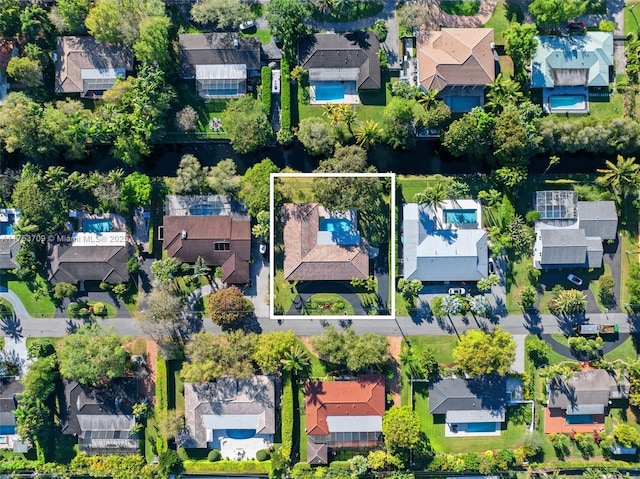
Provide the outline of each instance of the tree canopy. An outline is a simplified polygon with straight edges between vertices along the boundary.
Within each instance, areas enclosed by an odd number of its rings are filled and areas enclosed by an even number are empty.
[[[145,206],[150,205],[152,188],[150,177],[140,172],[133,172],[124,178],[121,194],[122,200],[131,205]]]
[[[506,42],[506,53],[512,58],[514,66],[514,77],[522,86],[528,79],[528,74],[527,69],[535,53],[538,43],[535,37],[538,33],[536,26],[533,24],[520,24],[515,22],[511,26],[504,34]]]
[[[250,94],[228,102],[226,107],[222,114],[222,122],[224,130],[228,135],[232,146],[235,151],[242,154],[247,154],[265,147],[273,138],[273,130],[262,108],[261,101],[254,99]]]
[[[415,448],[421,443],[422,439],[420,428],[420,422],[417,415],[410,406],[394,406],[385,413],[382,425],[382,429],[385,445],[388,451],[392,452],[402,450],[407,450]]]
[[[580,16],[585,13],[590,0],[534,0],[529,6],[529,10],[536,18],[537,23],[552,26],[556,26],[562,23]]]
[[[270,178],[270,174],[279,172],[280,170],[269,158],[265,158],[264,160],[247,169],[241,180],[238,196],[244,203],[250,216],[256,216],[261,211],[269,210]]]
[[[65,337],[63,345],[58,352],[58,356],[60,364],[60,374],[67,379],[76,381],[82,384],[96,386],[104,383],[113,378],[122,377],[130,365],[130,355],[122,346],[121,338],[111,329],[103,329],[95,323],[84,325],[75,332]]]
[[[503,331],[500,327],[496,327],[493,332],[487,333],[481,330],[471,330],[462,335],[458,344],[453,351],[454,359],[468,375],[476,377],[495,373],[501,375],[508,373],[515,358],[515,351],[516,347],[511,334]]]
[[[239,0],[199,0],[191,7],[191,16],[195,22],[205,25],[209,24],[220,29],[230,29],[236,27],[242,21],[249,20],[252,16],[248,4],[244,3]]]
[[[298,38],[305,34],[309,31],[304,22],[306,19],[310,18],[312,11],[310,3],[293,0],[272,0],[269,4],[266,18],[271,28],[272,32],[280,38],[283,42],[283,49],[287,59],[292,60],[294,57]]]
[[[371,369],[379,369],[384,363],[390,359],[389,344],[385,336],[372,333],[356,335],[352,328],[347,328],[343,331],[337,331],[332,325],[325,327],[322,334],[313,336],[310,341],[312,346],[321,358],[329,362],[344,365],[352,371],[359,372]]]
[[[210,295],[208,301],[207,310],[213,322],[223,328],[230,328],[237,327],[243,320],[252,316],[254,308],[253,305],[235,285],[230,287],[219,289]]]
[[[294,331],[290,330],[285,332],[279,331],[264,333],[259,335],[255,348],[253,358],[258,368],[266,374],[273,374],[283,369],[282,360],[286,358],[287,353],[298,343]]]
[[[310,155],[315,156],[328,156],[333,152],[337,139],[336,130],[327,122],[321,118],[313,117],[302,119],[300,122],[297,134],[298,138]]]

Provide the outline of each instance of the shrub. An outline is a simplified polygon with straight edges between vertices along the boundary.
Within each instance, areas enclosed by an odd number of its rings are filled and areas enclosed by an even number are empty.
[[[283,456],[287,459],[290,459],[293,442],[293,418],[294,414],[293,397],[293,391],[291,383],[291,377],[289,373],[285,373],[283,376],[283,386],[281,400],[282,401],[281,410],[282,423],[281,427],[282,445],[280,451]]]
[[[119,283],[115,285],[114,285],[112,289],[113,295],[114,293],[117,297],[121,297],[123,296],[127,293],[128,289],[128,284],[126,283]]]
[[[387,57],[386,53],[384,49],[378,49],[378,54],[380,62],[380,67],[384,69],[388,68],[388,64]]]
[[[271,94],[272,72],[271,68],[267,66],[263,66],[261,70],[261,98],[263,109],[266,115],[269,115],[271,111]]]
[[[257,451],[256,456],[256,460],[262,462],[269,459],[270,456],[268,451],[266,449],[262,449],[262,450]]]
[[[59,282],[54,286],[53,291],[53,298],[57,300],[61,300],[65,298],[70,298],[76,295],[78,291],[77,287],[75,285],[63,282]]]
[[[221,458],[221,453],[218,449],[213,449],[208,453],[207,458],[210,462],[216,462],[220,460]],[[262,451],[257,451],[260,452]]]
[[[377,19],[372,28],[372,30],[376,33],[378,37],[380,42],[384,42],[386,39],[388,33],[388,29],[386,24],[384,20],[380,19]]]
[[[105,303],[101,302],[97,302],[92,305],[93,310],[93,314],[98,315],[105,315],[107,312],[107,307]]]
[[[192,474],[201,473],[223,472],[226,473],[245,473],[268,474],[270,467],[270,461],[261,462],[249,460],[247,461],[241,461],[221,460],[216,462],[192,460],[188,460],[184,462],[185,471]]]
[[[135,274],[139,273],[140,265],[136,257],[130,257],[127,261],[126,265],[127,271],[131,274]]]
[[[616,25],[614,21],[606,19],[604,19],[599,22],[599,30],[603,32],[613,32],[615,29]]]
[[[76,302],[71,302],[67,307],[67,315],[71,318],[75,319],[80,317],[80,305]]]
[[[291,96],[290,73],[290,68],[288,62],[285,58],[282,58],[281,65],[281,131],[291,132]],[[281,132],[278,132],[278,141],[280,141]]]
[[[187,105],[181,110],[176,113],[175,122],[178,129],[182,131],[190,131],[195,130],[196,125],[199,118],[197,111],[191,106]]]
[[[183,460],[185,460],[189,459],[188,455],[185,448],[181,447],[178,447],[177,450],[178,457]]]

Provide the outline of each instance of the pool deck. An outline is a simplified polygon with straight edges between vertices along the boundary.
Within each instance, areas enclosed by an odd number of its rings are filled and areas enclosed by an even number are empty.
[[[77,215],[78,223],[78,231],[83,232],[83,224],[84,220],[110,220],[112,226],[110,232],[126,232],[126,220],[122,216],[115,214],[110,213],[98,214],[89,214],[80,210]],[[92,232],[91,229],[87,232]]]
[[[554,89],[543,89],[543,109],[545,113],[558,114],[589,114],[589,93],[587,89],[583,87],[559,87]],[[559,97],[561,96],[567,96],[580,97],[584,99],[584,108],[551,108],[551,105],[550,101],[551,97]]]
[[[604,415],[599,415],[595,416],[596,422],[585,424],[566,424],[566,417],[563,415],[558,416],[554,415],[552,416],[549,408],[544,408],[544,417],[545,421],[544,432],[548,434],[551,433],[561,433],[570,434],[571,432],[580,433],[592,433],[597,430],[598,432],[605,427],[604,422]]]
[[[310,96],[310,104],[314,105],[331,104],[360,104],[360,99],[358,94],[355,89],[350,87],[350,83],[344,83],[344,94],[343,98],[337,99],[324,100],[320,100],[316,99],[316,85],[312,84],[309,88]],[[329,83],[328,86],[332,86]]]
[[[501,435],[501,423],[496,424],[496,427],[494,431],[484,432],[471,432],[466,430],[468,424],[461,423],[457,423],[455,432],[450,424],[445,424],[445,437],[476,437],[480,436],[485,437],[493,437]]]
[[[226,431],[221,431],[219,436],[214,432],[214,441],[208,445],[212,448],[219,449],[223,458],[234,460],[246,460],[255,459],[257,452],[262,449],[267,449],[271,446],[271,442],[269,436],[259,435],[245,439],[234,439],[225,436]]]

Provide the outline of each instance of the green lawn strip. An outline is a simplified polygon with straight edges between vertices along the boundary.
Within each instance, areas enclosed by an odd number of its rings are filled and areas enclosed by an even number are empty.
[[[640,12],[636,11],[635,5],[637,5],[640,1],[629,1],[625,3],[623,14],[624,16],[624,32],[625,36],[631,33],[637,33],[640,28]]]
[[[629,337],[621,344],[611,351],[605,354],[603,358],[607,361],[621,360],[627,362],[627,363],[635,361],[638,355],[634,342],[632,337]]]
[[[458,453],[473,452],[482,452],[487,450],[506,449],[514,449],[522,445],[526,429],[526,424],[515,424],[509,420],[509,412],[507,412],[507,428],[498,436],[462,437],[445,437],[445,423],[440,419],[434,422],[434,416],[429,413],[428,384],[417,382],[414,386],[414,408],[420,418],[421,430],[426,433],[431,445],[436,452]]]
[[[480,1],[452,0],[440,1],[440,7],[443,12],[452,15],[466,16],[470,16],[477,15],[480,9]]]
[[[175,409],[183,414],[185,413],[184,390],[184,384],[181,378],[180,374],[182,365],[182,361],[170,361],[169,364],[170,372],[173,376],[173,380],[174,402]]]
[[[48,318],[54,316],[56,309],[56,305],[49,296],[45,294],[41,294],[37,301],[33,297],[35,291],[41,289],[46,289],[48,285],[45,279],[41,275],[36,274],[35,279],[29,282],[17,280],[14,275],[7,273],[7,282],[8,288],[18,296],[27,311],[31,316]]]
[[[0,310],[4,316],[5,315],[12,317],[15,313],[14,309],[11,303],[7,300],[3,298],[0,298]]]
[[[312,16],[313,19],[319,22],[327,22],[331,23],[336,22],[342,22],[353,21],[367,18],[379,14],[383,9],[383,3],[380,1],[369,1],[365,2],[354,2],[348,7],[347,11],[340,11],[336,9],[325,13],[316,8]]]
[[[148,463],[151,463],[154,457],[155,457],[154,448],[156,444],[157,436],[157,423],[154,414],[153,409],[151,409],[146,421],[144,443],[145,443],[144,452],[145,458]]]
[[[300,347],[302,347],[307,353],[309,357],[311,370],[310,374],[311,378],[323,378],[327,376],[327,371],[323,362],[314,354],[298,339]]]
[[[626,309],[625,304],[629,303],[629,297],[627,289],[627,281],[629,274],[629,269],[632,264],[638,262],[638,248],[637,233],[632,229],[637,227],[636,223],[620,231],[621,243],[619,247],[621,256],[621,298],[619,299],[619,303],[624,311]],[[627,255],[626,251],[632,252]]]
[[[589,282],[589,290],[593,293],[597,306],[601,313],[604,313],[606,309],[602,303],[600,299],[600,290],[599,285],[597,280],[593,280]],[[607,274],[611,275],[611,269],[608,264],[604,264],[604,272],[601,274]]]
[[[413,307],[409,304],[408,304],[403,295],[399,292],[395,292],[396,302],[396,316],[410,316],[408,308]]]
[[[504,55],[500,55],[499,58],[500,71],[504,76],[512,78],[514,73],[514,66],[511,57]]]
[[[284,274],[282,270],[277,270],[276,272],[275,279],[272,284],[274,288],[274,310],[282,312],[278,314],[285,314],[290,310],[293,303],[298,294],[296,289],[295,282],[289,282],[284,279]]]
[[[248,34],[246,33],[240,33],[240,37],[251,38],[258,38],[263,45],[270,43],[272,37],[270,29],[257,29],[256,32]]]
[[[306,432],[306,423],[305,392],[304,387],[300,387],[298,392],[299,398],[299,415],[300,419],[299,424],[299,440],[300,462],[307,462],[307,448],[308,436]]]
[[[424,336],[408,336],[408,340],[415,354],[424,351],[429,346],[433,348],[435,357],[438,362],[443,365],[450,365],[454,363],[453,353],[452,352],[457,344],[457,338],[454,336],[445,335],[429,336]]]
[[[506,288],[507,290],[506,305],[508,312],[514,314],[520,314],[522,309],[519,303],[520,290],[531,283],[528,276],[528,266],[531,260],[527,255],[522,257],[507,263]]]
[[[240,461],[224,460],[213,462],[206,460],[194,460],[190,459],[184,461],[185,472],[190,474],[205,473],[246,473],[269,474],[271,461],[258,462],[254,460]]]
[[[311,296],[303,308],[303,314],[314,315],[354,315],[354,310],[352,305],[344,298],[338,294],[332,293],[318,293]]]

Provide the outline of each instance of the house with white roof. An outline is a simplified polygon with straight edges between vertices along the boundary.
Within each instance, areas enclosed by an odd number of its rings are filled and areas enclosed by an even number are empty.
[[[403,276],[408,280],[415,280],[437,282],[478,281],[488,276],[488,248],[487,235],[481,224],[481,203],[477,200],[469,199],[449,200],[442,201],[438,206],[411,203],[403,206]]]

